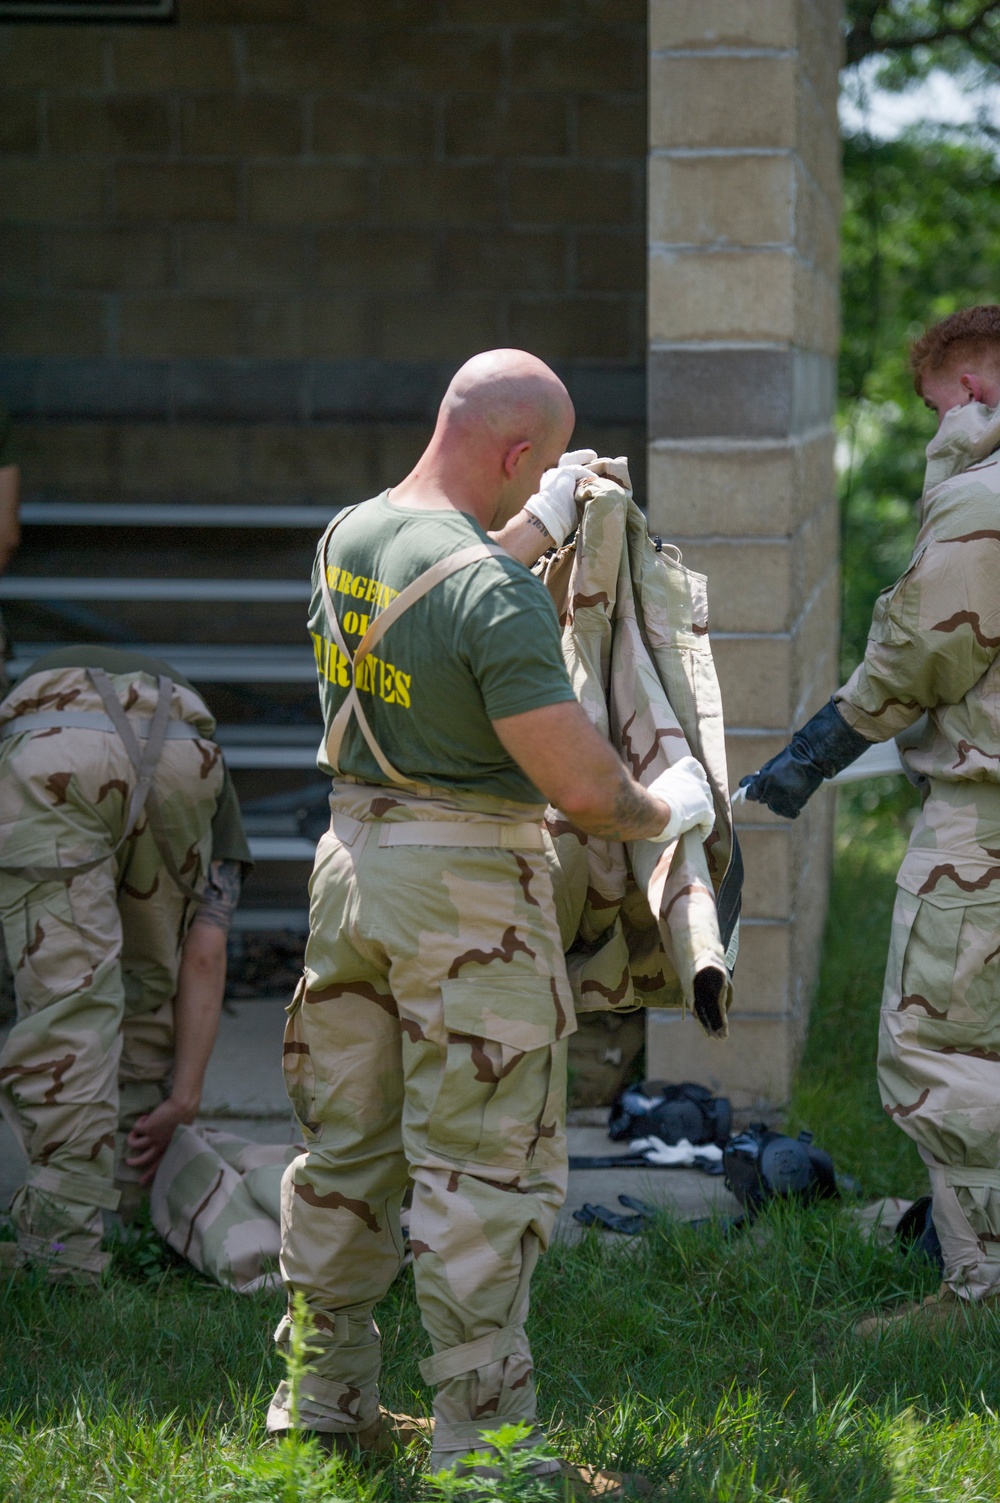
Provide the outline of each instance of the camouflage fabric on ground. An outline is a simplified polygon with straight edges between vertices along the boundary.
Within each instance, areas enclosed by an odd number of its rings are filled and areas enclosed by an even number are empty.
[[[334,788],[332,828],[319,844],[311,887],[310,933],[303,979],[290,1010],[284,1047],[286,1082],[308,1149],[286,1172],[283,1184],[281,1268],[289,1292],[304,1291],[316,1321],[320,1351],[302,1385],[302,1424],[324,1432],[360,1432],[378,1413],[379,1337],[372,1310],[396,1275],[404,1252],[398,1214],[408,1180],[414,1180],[410,1231],[419,1304],[434,1352],[422,1365],[424,1380],[436,1386],[433,1467],[449,1464],[501,1422],[536,1419],[532,1361],[525,1329],[531,1272],[566,1192],[567,1167],[564,1121],[567,1039],[575,1024],[549,876],[537,829],[542,810],[471,795],[433,798],[343,782]],[[280,1385],[268,1415],[269,1429],[288,1427],[287,1388]],[[285,1345],[289,1326],[283,1321],[276,1338]],[[527,826],[535,841],[515,836]],[[503,849],[505,826],[514,848]]]
[[[708,638],[706,580],[685,568],[676,549],[657,550],[647,534],[645,518],[622,485],[604,478],[582,484],[577,494],[587,500],[577,537],[545,563],[541,576],[554,597],[563,627],[563,652],[577,696],[594,724],[620,751],[635,778],[646,786],[671,764],[692,753],[704,764],[716,800],[716,827],[704,846],[694,831],[666,847],[648,842],[616,843],[585,835],[553,809],[546,816],[558,910],[577,1010],[692,1005],[708,1032],[724,1038],[731,989],[714,897],[729,867],[733,846],[721,698]]]
[[[57,1274],[94,1275],[103,1267],[101,1210],[117,1208],[116,1132],[120,1180],[135,1179],[121,1162],[122,1132],[165,1095],[172,1057],[172,1009],[181,945],[195,905],[169,879],[144,818],[117,855],[67,881],[41,881],[0,871],[0,916],[14,977],[18,1016],[0,1056],[0,1106],[29,1158],[28,1180],[11,1206],[20,1246]],[[19,732],[0,744],[0,864],[7,868],[74,866],[113,849],[122,834],[136,773],[117,734],[65,726]],[[220,751],[210,740],[215,725],[199,696],[174,684],[170,714],[197,727],[203,739],[166,741],[154,780],[171,852],[186,881],[201,889],[211,856],[211,823],[223,777]],[[101,700],[83,669],[61,668],[27,677],[0,705],[0,726],[20,716],[55,710],[102,712]],[[111,680],[127,714],[149,721],[157,701],[157,683],[146,674],[129,673]]]
[[[908,570],[877,602],[865,660],[834,698],[844,721],[873,741],[897,735],[906,768],[925,796],[900,870],[880,1028],[879,1077],[885,1111],[916,1141],[928,1166],[948,1286],[973,1299],[1000,1289],[1000,785],[1000,415],[974,403],[948,412],[929,447],[919,534]]]
[[[280,1247],[280,1193],[283,1171],[301,1153],[301,1145],[258,1143],[220,1129],[180,1126],[158,1167],[150,1195],[153,1225],[168,1244],[201,1272],[241,1294],[279,1288],[278,1258]]]

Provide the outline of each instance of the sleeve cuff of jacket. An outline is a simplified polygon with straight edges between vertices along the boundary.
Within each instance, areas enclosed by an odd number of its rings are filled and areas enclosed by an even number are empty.
[[[881,743],[893,738],[905,725],[887,724],[885,719],[881,717],[877,718],[857,706],[849,700],[841,697],[846,692],[842,689],[834,693],[832,701],[838,713],[847,726],[873,743]],[[910,724],[908,719],[905,724]]]

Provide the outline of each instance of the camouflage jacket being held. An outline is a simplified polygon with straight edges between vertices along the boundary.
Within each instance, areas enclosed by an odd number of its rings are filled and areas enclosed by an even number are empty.
[[[546,817],[547,841],[568,972],[578,1011],[625,1010],[639,1006],[691,1006],[708,1033],[724,1038],[731,991],[727,963],[734,960],[739,881],[722,927],[716,898],[733,861],[734,846],[720,693],[707,633],[706,580],[684,568],[674,548],[659,552],[647,535],[645,518],[623,487],[603,477],[590,482],[578,493],[586,502],[577,538],[549,559],[540,572],[555,601],[563,629],[563,653],[577,697],[593,723],[612,742],[639,782],[646,786],[675,761],[693,753],[704,765],[715,797],[717,825],[704,846],[695,831],[666,846],[646,841],[623,843],[589,837],[551,808]]]
[[[972,892],[986,893],[1000,875],[1000,579],[1000,408],[993,412],[977,403],[950,410],[929,447],[919,530],[910,564],[900,580],[877,599],[864,661],[834,698],[843,720],[873,742],[898,737],[904,764],[927,797],[898,881],[909,890],[945,902],[968,902]]]

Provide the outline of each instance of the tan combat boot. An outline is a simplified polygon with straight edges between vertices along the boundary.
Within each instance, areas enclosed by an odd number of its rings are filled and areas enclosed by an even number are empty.
[[[306,1430],[299,1432],[302,1436],[315,1439],[326,1452],[347,1457],[368,1456],[390,1457],[421,1441],[430,1441],[433,1435],[434,1420],[388,1411],[380,1406],[379,1415],[368,1427],[357,1431],[333,1432]],[[289,1433],[286,1429],[272,1432],[272,1439],[285,1439]]]
[[[1000,1296],[991,1296],[978,1300],[961,1299],[947,1284],[942,1284],[937,1292],[919,1301],[909,1302],[891,1311],[875,1313],[856,1322],[852,1328],[852,1334],[862,1339],[879,1338],[895,1330],[906,1328],[932,1332],[947,1329],[957,1318],[970,1318],[988,1309],[997,1310]]]

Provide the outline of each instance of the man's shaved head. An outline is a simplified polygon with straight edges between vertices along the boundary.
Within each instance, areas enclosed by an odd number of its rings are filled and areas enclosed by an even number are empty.
[[[453,377],[441,404],[439,424],[464,430],[484,428],[505,448],[523,439],[538,444],[556,427],[573,421],[573,407],[564,383],[544,362],[527,352],[515,349],[497,349],[476,355],[466,362]]]
[[[498,526],[516,514],[539,486],[543,472],[557,464],[570,439],[575,421],[573,405],[563,382],[542,360],[520,349],[498,349],[475,355],[458,370],[443,397],[432,439],[414,468],[391,494],[400,504],[426,507],[448,505],[471,513],[486,527]]]

